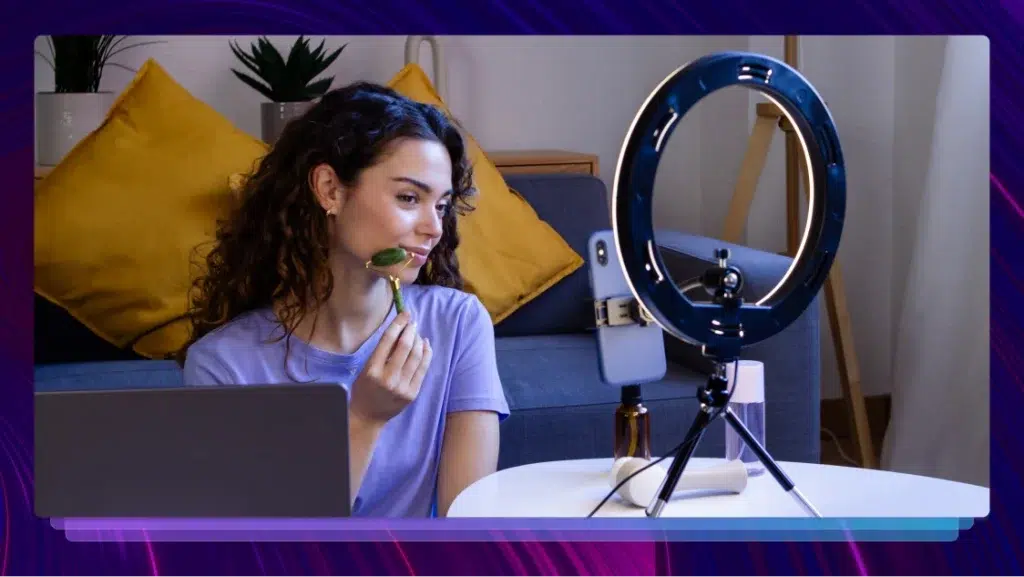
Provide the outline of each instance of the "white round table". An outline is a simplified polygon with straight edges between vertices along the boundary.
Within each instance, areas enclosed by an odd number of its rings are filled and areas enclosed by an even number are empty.
[[[825,517],[852,518],[983,518],[989,514],[989,488],[920,476],[859,468],[780,461],[781,467],[811,504]],[[551,517],[574,518],[587,516],[612,488],[610,480],[611,458],[546,462],[505,469],[476,482],[459,495],[449,510],[449,517]],[[748,478],[745,490],[738,494],[683,493],[675,495],[663,512],[662,517],[804,517],[808,516],[790,494],[786,494],[766,470],[762,475]],[[630,505],[615,494],[594,516],[644,517],[644,508]],[[687,471],[720,463],[721,459],[691,458]],[[667,470],[672,459],[666,459],[659,464]]]

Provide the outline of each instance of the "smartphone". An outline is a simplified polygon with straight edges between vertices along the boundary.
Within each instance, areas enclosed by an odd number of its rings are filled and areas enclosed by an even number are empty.
[[[634,300],[619,260],[612,230],[602,230],[592,234],[588,242],[588,263],[590,286],[595,305],[596,337],[601,377],[605,383],[616,386],[639,385],[660,380],[666,375],[667,366],[663,330],[655,323],[651,322],[645,325],[635,322],[615,326],[599,321],[627,311],[621,307],[632,307],[635,312],[639,304]]]

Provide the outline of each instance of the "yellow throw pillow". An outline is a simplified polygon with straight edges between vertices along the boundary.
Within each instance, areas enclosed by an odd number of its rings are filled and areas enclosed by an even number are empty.
[[[479,195],[472,201],[476,209],[459,220],[460,245],[456,253],[467,290],[478,296],[496,324],[582,266],[583,260],[551,226],[539,218],[535,211],[520,195],[509,188],[498,170],[471,135],[464,133],[474,171],[474,182]],[[387,84],[406,97],[441,108],[449,117],[453,116],[422,69],[411,62]]]
[[[35,195],[35,292],[61,307],[95,333],[118,347],[131,346],[137,353],[154,359],[168,356],[186,341],[188,334],[184,319],[195,257],[205,256],[217,222],[235,202],[228,180],[232,174],[249,172],[266,152],[266,144],[240,130],[211,107],[194,97],[153,60],[148,60],[118,98],[102,125],[79,143],[47,177],[37,183]]]

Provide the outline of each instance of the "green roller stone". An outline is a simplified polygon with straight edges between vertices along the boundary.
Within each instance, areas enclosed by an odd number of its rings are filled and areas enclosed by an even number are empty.
[[[371,262],[374,266],[383,267],[390,266],[404,262],[408,257],[407,252],[401,248],[389,248],[377,253],[372,257]]]

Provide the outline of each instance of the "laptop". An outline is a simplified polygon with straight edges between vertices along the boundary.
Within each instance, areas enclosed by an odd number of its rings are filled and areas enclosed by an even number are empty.
[[[160,517],[165,518],[330,518],[350,516],[347,392],[335,384],[286,384],[127,390],[35,392],[35,513],[42,518]]]

